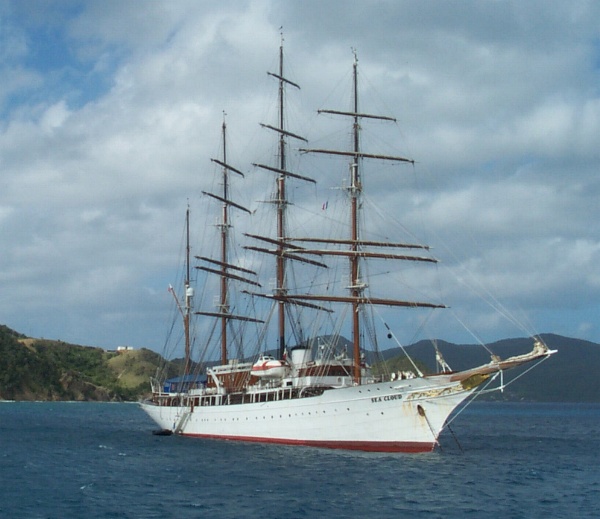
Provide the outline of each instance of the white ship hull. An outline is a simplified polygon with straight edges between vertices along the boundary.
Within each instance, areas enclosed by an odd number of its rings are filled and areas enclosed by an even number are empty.
[[[473,392],[475,388],[465,389],[460,382],[450,380],[449,374],[431,377],[326,390],[319,396],[278,400],[268,402],[205,406],[169,406],[146,402],[140,405],[160,427],[185,436],[207,438],[384,452],[426,452],[434,449],[439,435],[452,411]]]
[[[395,338],[387,323],[375,323],[371,311],[362,311],[377,305],[393,308],[444,308],[444,304],[391,298],[371,293],[364,263],[369,259],[434,263],[438,260],[426,253],[428,246],[370,239],[362,230],[363,160],[368,159],[415,164],[409,158],[365,153],[359,148],[362,118],[389,120],[393,118],[358,111],[357,58],[353,65],[353,112],[322,109],[324,113],[352,117],[353,149],[337,150],[300,148],[300,152],[350,157],[350,169],[343,186],[350,208],[348,226],[341,239],[326,232],[323,236],[292,238],[286,227],[288,200],[285,187],[287,180],[317,181],[287,170],[285,152],[288,138],[307,140],[285,128],[283,93],[286,85],[300,87],[284,77],[283,50],[280,46],[279,73],[268,73],[279,80],[279,126],[261,125],[279,135],[278,167],[255,163],[255,167],[277,174],[274,197],[277,236],[245,235],[262,246],[245,246],[244,250],[277,257],[274,266],[275,286],[256,293],[240,288],[246,298],[271,300],[277,326],[277,355],[268,355],[268,323],[252,303],[248,307],[250,315],[238,315],[229,297],[229,283],[235,281],[245,287],[261,287],[259,274],[241,265],[230,263],[228,244],[230,206],[252,214],[250,210],[229,199],[229,172],[244,174],[227,163],[225,122],[223,126],[223,160],[211,159],[222,167],[222,195],[202,192],[222,204],[220,224],[220,258],[197,256],[201,271],[218,276],[220,290],[216,308],[193,313],[220,320],[220,365],[206,369],[206,381],[200,381],[192,370],[190,330],[193,292],[190,282],[189,208],[186,214],[186,256],[185,299],[181,305],[173,292],[184,325],[185,359],[180,381],[164,380],[160,374],[154,382],[152,400],[140,404],[163,431],[193,437],[389,452],[420,452],[433,450],[450,414],[486,380],[509,368],[548,357],[551,353],[540,340],[535,340],[533,352],[503,361],[494,356],[489,364],[454,373],[446,364],[439,363],[444,372],[424,377],[414,363],[411,372],[397,373],[386,383],[372,374],[366,360],[365,339],[383,335]],[[259,323],[258,342],[244,345],[240,331],[228,335],[229,326],[235,323]],[[315,277],[299,280],[304,268],[293,274],[293,265],[302,263],[316,267]],[[337,336],[343,328],[352,332],[348,353]],[[253,359],[263,347],[265,352],[254,364],[240,359]],[[239,353],[240,360],[229,357],[234,344]],[[286,347],[291,339],[299,342],[288,352]],[[346,309],[336,314],[333,308],[342,303]],[[340,226],[337,218],[328,217],[326,222]],[[322,335],[324,327],[336,335]],[[300,337],[313,337],[307,341],[298,341]],[[340,258],[347,266],[339,268]]]

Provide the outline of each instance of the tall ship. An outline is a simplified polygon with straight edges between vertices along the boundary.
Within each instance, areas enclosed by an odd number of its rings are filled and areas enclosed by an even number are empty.
[[[204,195],[221,207],[217,222],[218,254],[191,256],[189,208],[186,214],[185,272],[181,299],[171,290],[183,323],[185,352],[181,375],[172,378],[161,372],[152,380],[152,396],[139,405],[157,424],[161,433],[200,438],[383,452],[426,452],[434,450],[453,411],[480,392],[505,388],[505,372],[523,365],[541,362],[553,354],[539,337],[532,337],[532,351],[505,359],[492,355],[488,363],[460,371],[451,371],[434,343],[439,370],[428,374],[410,359],[409,368],[391,373],[370,367],[372,347],[379,335],[396,341],[394,329],[383,317],[381,309],[403,312],[434,311],[445,307],[441,303],[376,295],[382,284],[369,282],[370,262],[408,262],[421,265],[437,263],[426,245],[371,237],[363,227],[365,204],[364,170],[366,163],[384,163],[403,168],[415,163],[409,158],[364,151],[360,135],[365,121],[391,122],[393,118],[360,111],[357,58],[354,54],[350,110],[319,110],[324,116],[349,122],[351,145],[346,149],[311,148],[303,137],[287,128],[286,93],[300,87],[285,76],[283,44],[280,48],[278,71],[270,74],[278,84],[277,122],[261,125],[276,138],[275,164],[253,164],[258,170],[275,178],[273,195],[266,203],[270,207],[272,235],[245,232],[243,253],[263,256],[256,264],[270,265],[273,274],[266,280],[235,251],[231,212],[253,213],[231,197],[231,176],[240,181],[245,174],[228,160],[226,123],[222,127],[222,155],[214,161],[221,177],[219,193],[204,191]],[[321,231],[317,237],[289,231],[288,221],[292,207],[288,193],[300,184],[314,185],[315,179],[293,171],[288,161],[291,142],[299,144],[299,151],[312,157],[330,156],[346,162],[347,179],[342,186],[346,210],[343,222],[323,211],[323,223],[309,227]],[[217,294],[213,308],[195,310],[192,271],[195,276],[214,277]],[[197,319],[205,323],[201,336],[219,341],[219,361],[194,358],[195,345],[191,322]],[[330,224],[344,231],[342,237],[325,230]],[[233,296],[238,293],[249,303],[243,308]]]

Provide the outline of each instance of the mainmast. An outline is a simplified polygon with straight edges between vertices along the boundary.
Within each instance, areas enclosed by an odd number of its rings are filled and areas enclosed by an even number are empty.
[[[275,197],[277,226],[277,239],[271,241],[276,247],[276,285],[273,297],[277,302],[278,326],[278,342],[279,358],[283,358],[286,346],[285,338],[286,332],[286,305],[289,301],[286,277],[286,253],[289,247],[287,243],[286,212],[288,204],[286,189],[286,178],[290,177],[312,182],[315,180],[287,171],[287,138],[293,138],[307,142],[306,139],[287,130],[285,126],[285,86],[289,85],[300,90],[299,85],[291,81],[284,76],[283,35],[279,51],[279,68],[278,73],[267,72],[278,80],[278,117],[277,126],[262,124],[260,125],[279,134],[278,149],[278,164],[276,168],[260,164],[253,164],[263,169],[276,173],[276,193]]]

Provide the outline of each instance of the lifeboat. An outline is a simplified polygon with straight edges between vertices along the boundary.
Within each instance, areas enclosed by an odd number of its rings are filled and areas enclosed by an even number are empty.
[[[251,371],[252,375],[263,378],[282,378],[285,376],[289,366],[285,360],[279,360],[270,355],[263,355],[252,365]]]

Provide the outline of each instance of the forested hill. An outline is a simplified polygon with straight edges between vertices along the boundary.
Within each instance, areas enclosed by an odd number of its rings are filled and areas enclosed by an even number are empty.
[[[156,367],[163,362],[161,356],[147,349],[120,352],[108,352],[100,348],[68,344],[61,341],[28,338],[0,324],[0,399],[9,400],[43,400],[90,401],[124,401],[137,400],[150,390],[149,380],[156,372]]]
[[[542,402],[600,402],[600,344],[552,334],[541,334],[541,338],[550,348],[558,351],[507,388],[504,393],[495,392],[489,398],[508,400],[522,400]],[[457,345],[437,340],[438,347],[449,366],[455,371],[490,362],[490,354],[480,345]],[[487,345],[490,351],[504,359],[531,351],[533,344],[532,338],[520,338],[503,340]],[[410,355],[424,362],[430,371],[435,370],[435,350],[429,341],[421,341],[405,348]],[[399,348],[384,351],[384,358],[389,359],[403,355]],[[526,365],[518,370],[510,370],[507,374],[508,379],[528,369],[531,365]]]
[[[149,379],[165,361],[159,354],[147,349],[130,350],[122,352],[110,352],[99,348],[68,344],[61,341],[28,338],[0,324],[0,400],[52,400],[135,401],[149,393]],[[497,392],[488,398],[545,402],[600,402],[600,345],[586,341],[547,334],[541,336],[550,348],[560,351],[511,385],[503,393]],[[452,370],[458,370],[489,362],[489,353],[479,345],[457,345],[438,340],[438,347]],[[532,339],[508,339],[489,345],[491,351],[502,358],[529,352],[532,347]],[[421,369],[430,373],[435,371],[435,354],[431,343],[422,341],[406,348],[411,357],[419,361]],[[405,355],[397,348],[383,351],[382,355],[392,370],[406,369]],[[171,375],[177,375],[179,362],[175,361],[171,366]],[[372,355],[368,355],[369,362],[375,362]],[[507,374],[514,375],[517,370],[512,370]]]

